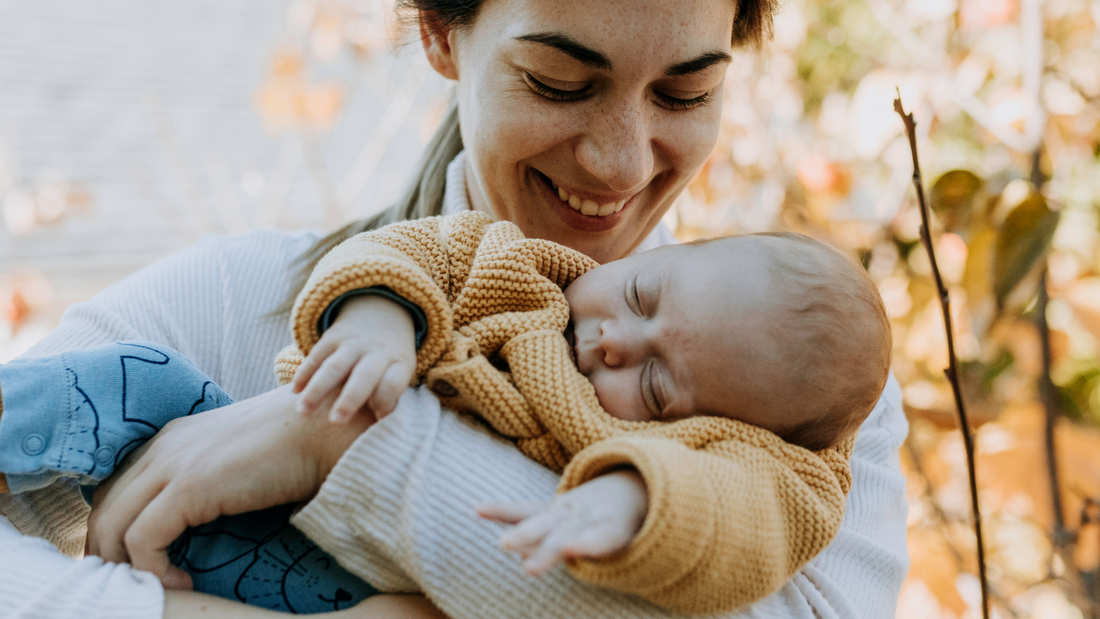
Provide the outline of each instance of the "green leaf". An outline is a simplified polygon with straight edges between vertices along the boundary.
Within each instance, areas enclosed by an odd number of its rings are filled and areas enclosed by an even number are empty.
[[[975,201],[982,189],[984,182],[975,174],[967,170],[960,169],[947,172],[938,178],[931,188],[929,196],[930,206],[943,223],[946,229],[953,231],[959,231],[965,227],[972,214]]]
[[[999,310],[1003,309],[1006,300],[1014,288],[1020,283],[1049,247],[1061,213],[1050,210],[1042,195],[1033,194],[1018,205],[1008,214],[997,236],[994,254],[994,292]]]

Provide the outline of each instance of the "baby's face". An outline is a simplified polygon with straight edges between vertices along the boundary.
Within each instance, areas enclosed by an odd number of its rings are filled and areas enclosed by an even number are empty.
[[[573,333],[568,335],[573,343],[579,370],[592,382],[602,407],[612,416],[629,421],[674,420],[702,414],[734,418],[780,433],[797,421],[770,417],[766,403],[751,401],[760,384],[783,384],[774,344],[779,294],[771,284],[766,253],[757,237],[739,237],[705,244],[663,247],[601,266],[580,277],[564,291],[570,306]]]

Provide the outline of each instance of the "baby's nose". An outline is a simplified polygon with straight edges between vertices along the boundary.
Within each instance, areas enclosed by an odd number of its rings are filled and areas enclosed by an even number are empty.
[[[600,346],[603,353],[604,364],[609,367],[618,367],[629,364],[637,355],[640,348],[640,344],[636,335],[622,325],[609,322],[602,323],[600,329]]]

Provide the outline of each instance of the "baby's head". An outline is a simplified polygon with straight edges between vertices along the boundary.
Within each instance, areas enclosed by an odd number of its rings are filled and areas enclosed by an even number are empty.
[[[601,404],[608,413],[623,420],[674,420],[702,414],[736,419],[770,430],[789,442],[815,451],[833,446],[855,431],[873,408],[887,380],[892,332],[876,287],[856,263],[834,249],[800,234],[779,233],[728,237],[652,250],[598,267],[576,280],[564,291],[570,306],[572,333],[578,368],[593,384]]]

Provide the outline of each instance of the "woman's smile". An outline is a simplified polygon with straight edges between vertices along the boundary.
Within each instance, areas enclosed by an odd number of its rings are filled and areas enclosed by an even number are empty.
[[[628,220],[627,210],[641,193],[640,192],[620,198],[594,195],[590,193],[574,192],[564,188],[537,170],[532,170],[538,192],[550,211],[569,227],[579,231],[598,232],[613,229],[622,222]]]

